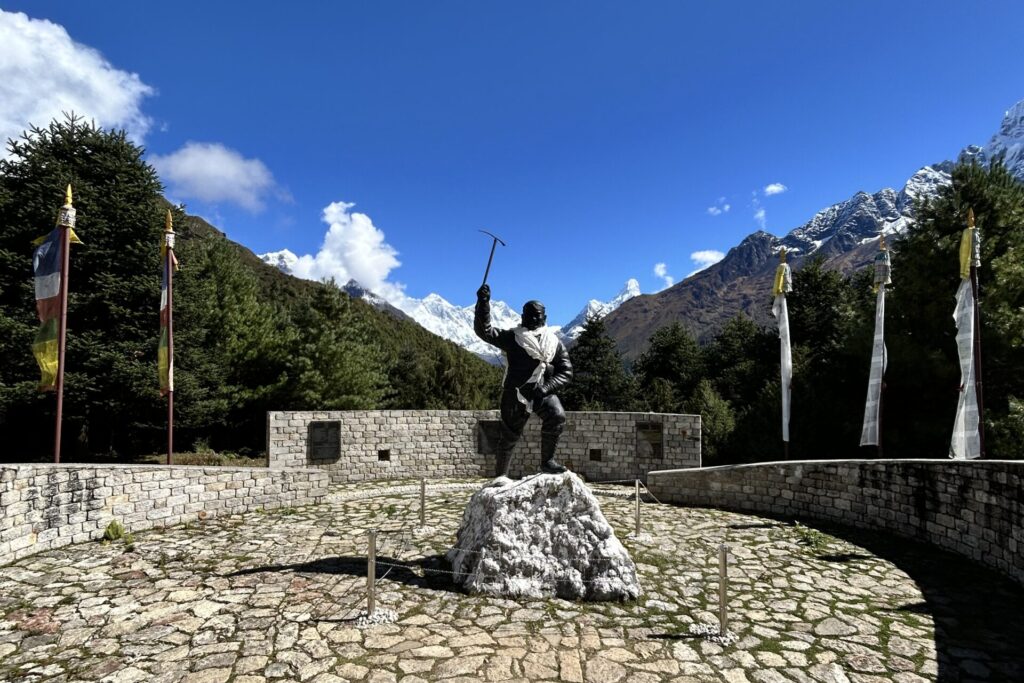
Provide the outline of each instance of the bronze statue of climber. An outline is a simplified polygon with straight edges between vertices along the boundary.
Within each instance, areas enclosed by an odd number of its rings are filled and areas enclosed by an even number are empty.
[[[475,332],[480,338],[504,352],[507,368],[503,383],[500,408],[501,424],[496,461],[496,476],[507,476],[513,448],[520,438],[531,413],[535,413],[542,419],[540,471],[547,473],[561,473],[567,470],[553,458],[565,422],[565,412],[555,392],[567,385],[572,377],[572,367],[565,347],[546,325],[546,311],[540,301],[528,301],[523,308],[521,326],[505,330],[496,330],[491,326],[490,307],[490,287],[485,283],[478,290],[475,311]]]

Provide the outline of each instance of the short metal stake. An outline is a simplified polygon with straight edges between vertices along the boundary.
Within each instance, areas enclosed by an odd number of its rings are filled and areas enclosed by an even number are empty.
[[[376,552],[377,530],[370,530],[368,533],[367,576],[367,616],[372,617],[375,611],[375,594],[376,572]]]
[[[641,533],[640,504],[641,506],[640,495],[640,482],[638,478],[635,482],[635,536],[639,537]]]
[[[425,527],[425,500],[426,478],[421,478],[420,485],[420,506],[419,510],[420,518],[420,527]]]
[[[719,546],[719,607],[720,635],[724,636],[727,632],[728,628],[727,597],[728,571],[728,559],[729,547],[723,544]]]

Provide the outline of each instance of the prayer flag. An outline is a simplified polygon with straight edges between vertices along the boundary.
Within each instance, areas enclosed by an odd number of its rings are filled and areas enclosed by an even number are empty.
[[[170,269],[177,269],[178,263],[173,250],[173,233],[168,228],[161,250],[163,265],[163,271],[160,306],[160,334],[158,350],[158,366],[160,389],[162,397],[174,391],[173,359],[170,353],[170,323],[172,314],[169,293],[169,281],[172,276]]]
[[[786,293],[792,291],[792,278],[790,266],[785,261],[785,249],[779,254],[782,260],[777,269],[773,286],[774,303],[772,309],[772,313],[778,320],[780,340],[780,360],[782,411],[782,435],[784,443],[789,441],[790,402],[791,394],[792,372],[792,364],[788,313],[786,301]]]
[[[55,390],[58,369],[58,343],[60,316],[60,296],[63,259],[61,233],[61,228],[57,227],[36,242],[33,258],[36,303],[40,326],[32,346],[33,353],[41,372],[40,390]],[[69,238],[71,242],[82,243],[71,228],[67,228],[70,232]]]
[[[885,299],[886,285],[891,283],[891,272],[890,257],[882,236],[879,253],[874,259],[874,288],[877,292],[876,303],[875,329],[867,395],[860,442],[861,446],[880,444],[880,421],[882,386],[887,363],[887,354],[884,337]]]
[[[961,372],[961,381],[959,397],[950,449],[950,457],[956,459],[977,459],[981,453],[980,425],[975,352],[975,335],[976,305],[975,294],[971,279],[971,267],[980,266],[980,238],[974,224],[972,211],[969,218],[969,227],[962,232],[959,258],[961,282],[956,295],[956,305],[953,316],[957,329],[956,339]]]

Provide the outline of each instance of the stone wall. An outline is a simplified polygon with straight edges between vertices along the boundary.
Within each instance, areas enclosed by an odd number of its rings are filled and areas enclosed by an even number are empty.
[[[834,523],[884,531],[928,542],[988,565],[1024,584],[1024,461],[955,461],[947,460],[862,460],[787,462],[709,468],[700,470],[650,472],[648,486],[661,501]]]
[[[328,476],[320,470],[269,470],[265,468],[242,468],[166,466],[88,466],[69,464],[65,465],[0,465],[0,566],[35,552],[101,538],[108,524],[114,520],[121,522],[129,532],[181,523],[220,515],[319,503],[327,494]]]
[[[268,413],[268,458],[271,467],[314,467],[326,469],[335,483],[413,477],[470,477],[493,476],[498,417],[498,411],[321,411]],[[592,481],[641,478],[651,469],[700,467],[701,416],[647,413],[569,412],[556,457]],[[532,416],[514,454],[510,474],[517,476],[536,471],[540,460],[540,419]]]

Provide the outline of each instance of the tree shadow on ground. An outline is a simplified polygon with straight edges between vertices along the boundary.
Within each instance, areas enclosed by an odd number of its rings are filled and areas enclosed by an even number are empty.
[[[431,555],[410,560],[402,560],[387,556],[377,555],[376,577],[378,582],[385,579],[418,588],[459,593],[466,592],[454,582],[450,564],[444,555]],[[335,556],[298,563],[288,564],[266,565],[238,570],[225,575],[227,578],[268,572],[272,573],[285,572],[367,577],[367,557],[349,556]]]
[[[934,637],[938,668],[935,680],[944,683],[967,681],[1024,681],[1024,621],[1019,617],[1024,610],[1024,588],[1006,577],[980,564],[934,546],[882,532],[818,525],[819,529],[854,544],[894,565],[915,581],[924,600],[880,609],[896,618],[912,614],[930,618],[934,624]],[[824,562],[847,562],[870,559],[871,555],[845,553],[812,556]]]

